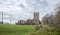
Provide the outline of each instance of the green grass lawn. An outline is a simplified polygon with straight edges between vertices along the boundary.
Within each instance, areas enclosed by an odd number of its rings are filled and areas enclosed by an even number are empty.
[[[16,25],[4,24],[0,24],[0,35],[29,35],[27,34],[31,33],[35,31],[34,26],[35,25]]]

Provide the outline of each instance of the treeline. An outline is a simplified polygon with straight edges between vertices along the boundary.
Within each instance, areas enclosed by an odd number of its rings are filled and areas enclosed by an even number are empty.
[[[24,22],[24,21],[21,22],[20,20],[17,24],[16,22],[16,25],[37,25],[32,21],[34,20],[28,20]],[[39,24],[41,24],[41,21],[39,21]]]
[[[60,31],[60,5],[58,5],[57,8],[56,7],[54,14],[52,11],[51,14],[46,14],[42,19],[43,24],[46,24],[50,26],[50,27],[54,27],[56,30]]]

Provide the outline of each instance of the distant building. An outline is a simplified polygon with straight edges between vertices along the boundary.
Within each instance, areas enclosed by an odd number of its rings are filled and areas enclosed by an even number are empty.
[[[38,25],[39,23],[39,12],[34,12],[34,18],[33,19],[34,23]]]
[[[27,22],[29,25],[36,25],[34,24],[32,19],[28,19]]]
[[[19,20],[17,24],[24,25],[37,25],[41,24],[41,21],[39,21],[39,12],[34,12],[34,18],[32,19],[27,19],[27,21],[21,20]]]
[[[20,25],[22,25],[26,23],[27,22],[23,20],[19,20],[17,24]]]

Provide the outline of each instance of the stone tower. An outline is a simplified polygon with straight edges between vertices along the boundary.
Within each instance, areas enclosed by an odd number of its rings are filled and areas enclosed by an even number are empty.
[[[36,26],[35,28],[36,30],[40,29],[39,18],[39,12],[34,12],[34,18],[33,19]]]
[[[34,12],[34,18],[33,19],[35,24],[38,25],[39,25],[39,12]]]

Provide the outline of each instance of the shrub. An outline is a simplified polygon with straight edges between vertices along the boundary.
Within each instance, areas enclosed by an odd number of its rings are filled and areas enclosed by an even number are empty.
[[[41,28],[39,28],[41,29],[37,31],[30,34],[31,35],[58,35],[58,34],[57,30],[53,28],[48,26],[49,25],[45,25]]]

